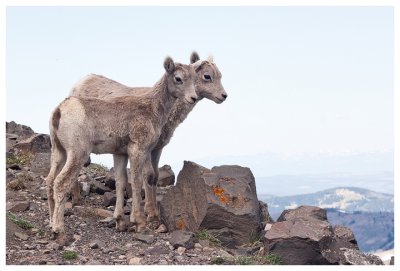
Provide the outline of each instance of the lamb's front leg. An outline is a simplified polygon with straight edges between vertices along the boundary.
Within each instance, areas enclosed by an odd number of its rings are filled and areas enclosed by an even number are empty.
[[[158,167],[160,158],[163,149],[154,149],[151,154],[151,162],[150,166],[152,170],[146,170],[153,174],[147,174],[145,181],[145,187],[146,197],[145,206],[145,210],[148,215],[147,220],[150,222],[159,222],[159,214],[156,197],[157,193],[157,184],[159,173]]]
[[[113,155],[114,163],[114,168],[116,184],[116,195],[117,199],[114,213],[114,217],[116,220],[116,228],[118,231],[122,231],[126,230],[127,226],[124,219],[124,209],[123,211],[124,203],[124,194],[127,182],[127,168],[128,156],[124,155]]]
[[[132,210],[130,216],[130,221],[136,225],[136,231],[140,232],[146,229],[146,217],[142,211],[140,206],[141,202],[141,191],[143,184],[142,175],[142,171],[146,158],[146,151],[145,151],[137,146],[139,145],[134,143],[128,146],[128,151],[130,162],[130,170],[131,178],[129,179],[132,189]]]

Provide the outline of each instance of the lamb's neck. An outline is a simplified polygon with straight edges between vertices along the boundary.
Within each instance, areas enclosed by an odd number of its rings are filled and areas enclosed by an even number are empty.
[[[154,89],[153,104],[155,110],[162,120],[162,122],[165,122],[173,107],[177,99],[170,94],[168,90],[168,86],[166,74],[154,85]]]
[[[193,109],[197,102],[193,104],[189,104],[183,100],[178,98],[175,102],[168,119],[167,125],[169,129],[174,129],[181,123],[185,120],[188,115]]]

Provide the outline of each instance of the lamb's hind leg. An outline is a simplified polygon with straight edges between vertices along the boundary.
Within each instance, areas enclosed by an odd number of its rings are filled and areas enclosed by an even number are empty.
[[[116,195],[117,199],[114,213],[114,217],[116,220],[116,228],[118,231],[122,231],[126,230],[127,226],[124,219],[124,209],[123,211],[124,203],[124,195],[127,182],[127,167],[128,157],[125,155],[113,155],[114,163],[114,168],[116,184]]]
[[[143,231],[146,227],[146,218],[144,214],[141,209],[140,202],[141,204],[141,191],[143,184],[142,176],[142,172],[143,166],[146,160],[146,152],[138,147],[138,144],[132,144],[128,146],[128,150],[130,162],[130,169],[131,178],[129,179],[132,189],[132,210],[130,216],[130,221],[136,225],[136,231],[139,232]]]
[[[83,164],[87,158],[88,154],[80,154],[68,153],[66,162],[60,173],[59,173],[54,182],[54,212],[52,224],[52,230],[56,237],[58,244],[64,245],[66,241],[66,237],[64,225],[64,213],[66,197],[67,192],[69,192],[72,184],[76,179]]]
[[[57,147],[55,143],[53,143],[52,151],[51,156],[51,167],[47,177],[45,178],[46,182],[47,190],[47,194],[49,209],[49,216],[50,226],[52,225],[54,210],[54,181],[57,176],[60,172],[64,165],[65,165],[66,157],[65,151]]]

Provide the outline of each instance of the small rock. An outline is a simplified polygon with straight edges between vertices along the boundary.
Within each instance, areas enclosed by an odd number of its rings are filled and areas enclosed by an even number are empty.
[[[344,256],[345,260],[342,264],[359,265],[385,265],[382,261],[378,256],[370,254],[365,254],[358,250],[354,249],[349,249],[345,248],[344,252]]]
[[[81,240],[81,236],[77,234],[75,234],[74,233],[73,238],[75,241],[80,241]]]
[[[105,192],[103,196],[103,202],[104,206],[109,207],[107,206],[114,205],[116,204],[116,195],[114,193],[110,192]]]
[[[15,232],[14,235],[20,239],[25,241],[29,239],[29,236],[23,233],[19,232]]]
[[[39,196],[41,200],[46,200],[48,199],[47,192],[47,188],[45,187],[40,187],[39,190]]]
[[[126,249],[131,249],[133,246],[133,244],[131,243],[126,243],[125,246]]]
[[[90,184],[87,182],[80,182],[81,192],[82,196],[88,196],[90,193]]]
[[[17,201],[15,202],[7,203],[6,208],[7,211],[14,212],[22,212],[30,208],[30,202],[28,201]]]
[[[121,255],[117,257],[122,260],[122,259],[126,259],[126,255]]]
[[[168,231],[168,230],[164,224],[161,224],[155,231],[155,232],[160,233],[167,233]]]
[[[90,181],[90,178],[87,176],[89,175],[83,174],[78,177],[78,181],[79,183],[86,182]]]
[[[176,261],[179,262],[183,262],[185,258],[184,257],[179,255],[180,256],[175,256]]]
[[[223,250],[221,250],[217,252],[219,256],[227,259],[228,260],[234,260],[234,256],[227,252]]]
[[[124,209],[124,214],[126,215],[130,215],[132,209],[131,204],[127,203],[129,204],[125,205],[123,211]]]
[[[142,258],[136,257],[132,257],[134,258],[130,258],[128,261],[128,264],[131,265],[140,265],[141,263]]]
[[[31,228],[31,232],[34,233],[38,233],[39,231],[39,229],[35,228]]]
[[[394,265],[394,256],[391,256],[390,263],[388,264],[393,265]]]
[[[49,244],[48,243],[48,241],[46,240],[36,240],[36,243],[43,245]]]
[[[104,243],[103,245],[102,241],[98,240],[95,240],[89,244],[89,247],[92,249],[96,249],[102,247],[104,247]]]
[[[63,246],[58,244],[54,242],[55,243],[51,243],[46,246],[47,249],[52,250],[61,250]]]
[[[105,247],[101,248],[102,252],[106,254],[109,254],[115,251],[115,249],[113,248],[103,248]]]
[[[164,165],[163,167],[159,168],[159,176],[157,182],[157,186],[165,187],[166,186],[173,185],[175,181],[175,177],[174,173],[169,165]]]
[[[95,210],[96,215],[98,215],[98,216],[106,218],[107,217],[113,217],[113,212],[108,210],[97,208]]]
[[[175,230],[177,231],[172,232],[170,238],[170,243],[174,248],[183,247],[190,249],[194,247],[194,243],[193,239],[194,235],[192,232],[183,231],[179,230]]]
[[[88,258],[81,255],[78,255],[79,260],[83,263],[84,263],[88,262]]]
[[[72,209],[72,202],[66,202],[65,205],[65,209]]]
[[[135,239],[143,242],[149,244],[153,243],[155,239],[153,235],[147,235],[138,233],[134,235],[134,237]]]
[[[107,178],[105,182],[105,186],[109,187],[111,190],[115,190],[116,188],[116,183],[115,179],[111,178]]]
[[[186,249],[185,247],[179,247],[177,248],[177,252],[179,255],[183,255],[185,253]]]
[[[92,181],[91,184],[91,192],[96,193],[100,195],[104,195],[107,192],[111,192],[111,190],[101,183],[97,181]]]
[[[28,250],[32,250],[35,249],[35,246],[30,245],[28,244],[24,244],[24,248]]]
[[[199,243],[195,243],[194,246],[194,248],[201,249],[204,247]]]
[[[42,253],[45,254],[50,254],[51,251],[47,249],[45,250],[43,250]]]
[[[271,229],[272,225],[271,223],[267,223],[264,230],[267,231],[269,231]]]
[[[210,247],[210,243],[209,240],[199,240],[199,244],[203,247]]]
[[[107,218],[98,221],[99,223],[103,223],[108,224],[106,223],[114,222],[114,218],[112,217],[105,217]]]

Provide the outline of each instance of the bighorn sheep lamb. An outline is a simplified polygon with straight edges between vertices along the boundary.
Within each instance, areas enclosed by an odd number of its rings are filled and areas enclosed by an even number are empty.
[[[145,211],[148,216],[148,221],[158,220],[158,209],[156,205],[156,184],[158,177],[159,160],[163,149],[169,142],[176,128],[184,120],[196,104],[188,104],[181,100],[177,100],[174,105],[167,122],[163,128],[158,142],[151,154],[151,163],[152,167],[146,167],[143,171],[143,178],[145,186]],[[145,95],[151,91],[151,88],[131,88],[103,76],[91,74],[87,76],[74,86],[70,94],[71,96],[84,97],[93,97],[105,100],[123,96],[140,96]],[[221,74],[218,68],[211,58],[205,61],[201,61],[197,53],[193,52],[190,58],[190,62],[198,64],[196,68],[196,79],[195,84],[196,92],[200,100],[204,97],[220,104],[228,97],[221,83]],[[123,214],[123,197],[126,181],[125,176],[116,176],[117,190],[117,200],[115,212],[117,218]],[[79,188],[75,182],[74,202],[79,196]],[[123,230],[126,225],[117,225],[118,230]],[[114,161],[122,158],[114,154]],[[145,164],[150,166],[150,163]]]
[[[176,99],[180,99],[189,104],[194,104],[198,98],[195,92],[195,65],[185,65],[175,62],[169,57],[164,60],[165,75],[154,85],[152,93],[141,97],[128,96],[115,98],[108,101],[97,99],[70,97],[66,99],[54,110],[50,119],[50,133],[52,145],[51,168],[46,180],[49,205],[50,223],[59,243],[65,243],[66,237],[64,226],[64,205],[66,198],[66,193],[71,189],[71,184],[75,182],[81,168],[91,153],[109,153],[117,155],[115,163],[116,174],[126,175],[127,162],[129,157],[131,169],[131,175],[130,182],[132,186],[133,194],[132,211],[130,217],[130,221],[136,224],[137,231],[142,231],[146,224],[146,218],[140,208],[142,180],[142,169],[146,162],[150,160],[151,152],[158,143],[162,128],[165,124]],[[122,220],[122,216],[116,218]]]

